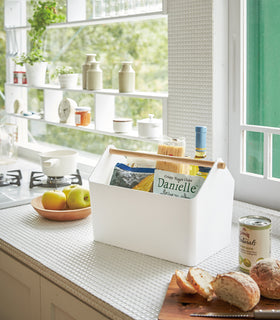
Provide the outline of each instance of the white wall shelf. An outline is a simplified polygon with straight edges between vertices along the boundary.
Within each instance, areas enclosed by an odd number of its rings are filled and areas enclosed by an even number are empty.
[[[67,124],[58,122],[48,121],[47,121],[43,119],[36,118],[36,116],[25,116],[20,114],[8,113],[8,115],[18,118],[28,120],[40,122],[47,124],[65,128],[77,130],[86,132],[90,132],[103,135],[107,135],[120,138],[136,140],[143,141],[151,143],[156,143],[160,142],[162,137],[161,137],[157,139],[147,138],[143,138],[138,136],[138,132],[136,127],[133,128],[131,132],[127,133],[115,133],[112,128],[112,130],[106,130],[108,131],[100,130],[96,130],[95,128],[95,124],[92,122],[90,125],[86,126],[77,126],[73,124]]]
[[[134,14],[124,15],[105,17],[98,17],[90,19],[76,21],[72,21],[60,23],[54,23],[47,27],[47,29],[59,28],[74,27],[79,27],[91,25],[97,25],[101,24],[121,22],[138,21],[148,20],[153,19],[157,19],[161,17],[166,17],[166,13],[162,10],[158,11],[156,11],[136,13]],[[14,29],[17,30],[27,30],[31,29],[29,25],[24,25],[22,26],[6,26],[5,29],[6,31]]]
[[[163,100],[168,98],[168,93],[166,92],[144,92],[136,91],[129,93],[120,93],[118,90],[114,89],[91,90],[85,90],[81,88],[83,87],[78,87],[70,89],[65,89],[61,88],[58,86],[47,84],[43,86],[33,86],[21,84],[6,83],[7,86],[17,87],[32,88],[40,90],[53,90],[71,92],[77,92],[91,94],[99,94],[106,95],[121,96],[131,98],[139,98],[148,99]]]
[[[80,87],[72,89],[63,89],[58,86],[50,85],[49,84],[42,86],[33,86],[18,84],[6,83],[5,89],[6,95],[6,112],[11,116],[28,120],[41,121],[47,124],[83,131],[92,132],[97,134],[106,135],[122,138],[150,142],[157,142],[161,139],[146,139],[138,136],[138,131],[136,127],[128,134],[118,134],[113,131],[113,119],[116,118],[116,113],[115,98],[119,97],[156,100],[160,101],[162,105],[162,117],[163,123],[162,132],[162,136],[166,135],[167,129],[167,108],[168,92],[140,92],[136,91],[131,93],[119,93],[119,91],[115,89],[91,90],[84,90]],[[88,126],[77,126],[70,124],[59,123],[58,107],[63,98],[63,94],[67,92],[75,92],[80,93],[93,94],[94,103],[93,118],[93,122]],[[23,112],[33,111],[28,104],[28,89],[43,90],[44,94],[44,108],[42,110],[45,118],[41,119],[33,115],[29,116],[25,116],[20,113],[14,113],[14,104],[16,100],[20,101]]]

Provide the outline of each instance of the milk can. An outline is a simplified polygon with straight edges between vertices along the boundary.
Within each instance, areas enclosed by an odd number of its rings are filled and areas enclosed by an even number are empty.
[[[91,62],[92,62],[96,61],[95,56],[96,58],[96,54],[86,54],[86,60],[84,65],[83,63],[82,70],[82,83],[83,89],[87,89],[87,72],[90,67]]]
[[[133,92],[135,89],[135,72],[132,67],[132,62],[130,61],[123,61],[121,70],[119,72],[119,92]]]
[[[90,64],[90,67],[88,71],[87,72],[87,89],[90,90],[99,90],[103,88],[103,73],[100,67],[100,63],[99,61],[95,61]]]

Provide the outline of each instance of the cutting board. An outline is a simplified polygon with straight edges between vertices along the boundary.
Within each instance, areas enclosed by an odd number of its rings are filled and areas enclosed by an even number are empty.
[[[175,274],[174,274],[169,285],[158,319],[161,320],[183,320],[190,319],[194,320],[199,319],[207,319],[205,318],[190,317],[190,313],[203,312],[240,312],[241,310],[225,302],[218,299],[215,299],[209,302],[198,294],[193,295],[184,293],[177,285],[176,281]],[[276,300],[261,298],[260,302],[254,309],[280,309],[280,301]],[[229,319],[227,318],[216,318],[219,319]]]

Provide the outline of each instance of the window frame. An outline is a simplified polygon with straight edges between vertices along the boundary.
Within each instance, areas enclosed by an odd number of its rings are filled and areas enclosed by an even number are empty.
[[[212,17],[214,25],[212,25],[212,89],[213,94],[211,106],[197,106],[197,110],[203,114],[207,111],[205,117],[197,120],[209,118],[210,130],[208,139],[210,152],[208,153],[210,158],[215,159],[221,155],[228,164],[229,169],[235,180],[235,199],[273,209],[279,210],[280,200],[280,183],[275,179],[267,179],[270,173],[267,169],[266,176],[262,177],[252,174],[244,172],[241,168],[244,163],[242,156],[244,153],[244,145],[241,144],[244,127],[244,115],[241,111],[243,107],[245,94],[244,87],[245,82],[244,67],[244,26],[242,23],[244,16],[244,2],[247,0],[228,0],[227,16],[223,15],[227,2],[215,0],[207,2],[202,1],[198,4],[203,12],[206,4],[212,3]],[[190,121],[177,129],[177,123],[170,124],[167,120],[168,116],[173,113],[175,104],[181,101],[171,100],[168,97],[168,114],[164,115],[167,125],[167,133],[171,135],[178,132],[183,135],[188,136],[188,154],[193,155],[194,145],[194,135],[193,131],[194,123]],[[178,4],[180,1],[171,2],[163,0],[163,4],[164,12],[169,15],[170,6]],[[190,115],[193,107],[190,103],[184,111],[181,105],[181,112]],[[219,24],[218,19],[224,19],[228,25],[228,30],[224,30],[220,25],[225,25],[224,20]],[[228,61],[219,59],[226,54]],[[267,151],[271,147],[268,142],[266,145]],[[185,8],[189,6],[184,3],[180,4]],[[225,46],[228,47],[228,53],[226,53]],[[178,79],[174,77],[175,85]],[[220,46],[222,40],[224,47]],[[268,134],[270,129],[266,128]],[[253,131],[259,128],[252,128]],[[178,12],[174,12],[175,17]],[[167,45],[170,46],[169,40]],[[269,162],[269,158],[265,159]],[[224,50],[220,57],[219,55]],[[202,45],[201,50],[204,49]]]
[[[246,10],[247,0],[229,0],[229,121],[229,168],[235,179],[235,199],[275,210],[279,210],[280,206],[280,180],[272,178],[272,134],[279,134],[280,130],[275,128],[256,126],[246,124],[246,39]],[[264,173],[262,176],[246,172],[246,146],[245,142],[246,136],[246,130],[251,131],[264,133]]]

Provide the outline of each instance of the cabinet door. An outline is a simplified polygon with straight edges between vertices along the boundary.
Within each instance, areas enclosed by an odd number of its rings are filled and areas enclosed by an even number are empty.
[[[50,282],[42,277],[41,278],[41,290],[42,312],[42,316],[41,320],[89,320],[87,319],[96,320],[108,320],[108,318],[104,316],[92,308],[82,302],[70,294]]]
[[[40,319],[40,276],[2,251],[0,251],[0,319],[19,320],[36,320]]]

